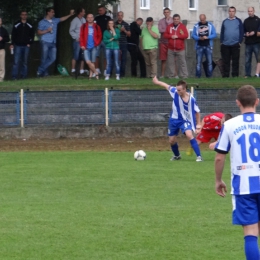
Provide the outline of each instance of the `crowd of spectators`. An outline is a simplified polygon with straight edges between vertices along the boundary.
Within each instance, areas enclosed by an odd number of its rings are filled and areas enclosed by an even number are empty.
[[[185,41],[189,36],[186,26],[182,22],[179,14],[171,15],[171,11],[168,7],[163,10],[164,17],[155,26],[153,17],[147,17],[143,26],[143,18],[138,18],[130,24],[124,21],[124,13],[121,11],[117,13],[117,17],[115,21],[110,17],[105,6],[99,6],[96,18],[93,14],[86,14],[84,8],[77,8],[76,13],[72,9],[67,16],[56,18],[52,7],[46,9],[45,17],[38,23],[37,34],[40,38],[41,52],[41,60],[37,72],[37,77],[45,77],[49,75],[48,69],[56,59],[57,49],[56,45],[58,24],[66,20],[72,16],[76,15],[70,24],[69,33],[73,39],[72,52],[71,75],[75,74],[84,75],[88,73],[89,79],[94,78],[99,79],[101,72],[100,68],[103,67],[105,80],[109,80],[115,67],[116,80],[119,80],[126,75],[127,51],[129,51],[131,59],[131,77],[152,78],[157,75],[158,58],[161,62],[161,78],[165,77],[166,65],[167,64],[169,78],[188,78],[188,72],[186,58]],[[239,73],[240,47],[244,39],[245,47],[245,78],[251,77],[251,71],[252,55],[254,54],[257,64],[255,76],[259,77],[260,69],[260,20],[255,14],[254,7],[248,7],[248,13],[249,17],[242,22],[236,15],[236,8],[232,5],[228,10],[229,15],[222,23],[220,35],[221,55],[223,63],[222,77],[238,77]],[[12,70],[12,80],[27,78],[28,68],[27,63],[31,45],[34,41],[35,31],[32,25],[27,19],[27,12],[23,10],[20,14],[20,18],[12,27],[10,51],[14,56]],[[200,14],[199,20],[194,26],[191,37],[195,40],[196,62],[196,77],[200,78],[203,56],[205,56],[206,67],[205,72],[206,77],[212,77],[213,65],[212,53],[213,49],[213,39],[217,37],[216,31],[213,23],[207,21],[205,14]],[[10,41],[8,32],[2,25],[2,21],[0,17],[0,82],[5,78],[5,43]],[[136,71],[139,62],[140,74]],[[88,70],[83,69],[87,63]],[[99,57],[103,57],[102,64]]]

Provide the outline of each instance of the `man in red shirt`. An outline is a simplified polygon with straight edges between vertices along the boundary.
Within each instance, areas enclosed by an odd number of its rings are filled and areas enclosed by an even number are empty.
[[[202,120],[200,130],[197,130],[197,135],[196,139],[199,146],[202,143],[206,143],[210,142],[210,141],[213,137],[216,141],[212,143],[210,143],[209,148],[212,150],[214,150],[219,134],[222,126],[224,122],[232,118],[232,114],[224,114],[220,112],[216,112],[214,113],[206,115]],[[186,152],[187,155],[192,155],[193,151],[191,147],[189,147]]]
[[[224,114],[220,112],[216,112],[205,116],[202,121],[201,124],[201,129],[198,133],[197,137],[196,137],[198,144],[203,143],[208,143],[213,137],[216,141],[217,140],[223,123],[228,120],[232,118],[233,117],[229,114]]]
[[[97,69],[96,71],[95,65],[97,53],[97,49],[100,44],[102,40],[102,32],[100,26],[95,23],[94,22],[94,18],[93,14],[88,14],[87,16],[86,23],[83,24],[80,29],[80,48],[85,51],[84,52],[84,57],[87,64],[90,70],[89,79],[91,79],[93,74],[95,74],[97,80],[98,78],[99,80],[99,73]]]
[[[164,38],[168,39],[168,55],[167,59],[169,67],[169,77],[172,78],[175,76],[175,59],[176,57],[176,62],[178,65],[178,71],[179,69],[178,75],[182,78],[186,78],[188,77],[188,73],[186,61],[185,56],[185,41],[188,37],[188,32],[186,26],[182,23],[180,21],[180,15],[178,14],[174,14],[173,17],[173,23],[167,26],[165,33],[163,35]]]

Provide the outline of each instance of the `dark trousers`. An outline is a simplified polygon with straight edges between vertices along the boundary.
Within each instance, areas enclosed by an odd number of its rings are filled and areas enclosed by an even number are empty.
[[[232,77],[238,77],[239,75],[239,67],[240,49],[240,45],[238,42],[237,44],[230,46],[229,46],[222,44],[221,47],[221,54],[223,62],[223,77],[229,77],[230,71],[230,63],[232,60]]]
[[[137,45],[129,44],[128,45],[128,50],[130,54],[131,58],[131,75],[135,77],[137,77],[137,64],[139,60],[140,73],[140,77],[146,78],[146,66],[144,58],[138,46]]]
[[[127,43],[122,43],[124,44],[120,44],[120,47],[119,45],[121,54],[120,67],[120,77],[124,77],[125,76],[125,72],[127,57]]]

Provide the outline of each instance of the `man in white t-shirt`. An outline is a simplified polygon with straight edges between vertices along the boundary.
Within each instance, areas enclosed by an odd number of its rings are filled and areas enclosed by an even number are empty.
[[[258,242],[260,218],[260,115],[255,113],[259,101],[255,88],[249,85],[245,85],[239,89],[237,93],[236,102],[242,114],[224,123],[220,133],[219,139],[214,150],[217,152],[215,160],[215,165],[216,181],[215,188],[217,194],[223,197],[227,191],[225,183],[221,180],[224,167],[225,159],[226,154],[230,151],[231,173],[231,190],[233,206],[233,224],[242,226],[244,233],[244,243],[246,259],[249,260],[260,259],[259,255]]]

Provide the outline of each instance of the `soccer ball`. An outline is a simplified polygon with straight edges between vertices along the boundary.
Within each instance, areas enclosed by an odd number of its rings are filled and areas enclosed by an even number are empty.
[[[134,159],[137,160],[145,160],[146,158],[146,154],[143,150],[139,150],[135,152],[134,155]]]

